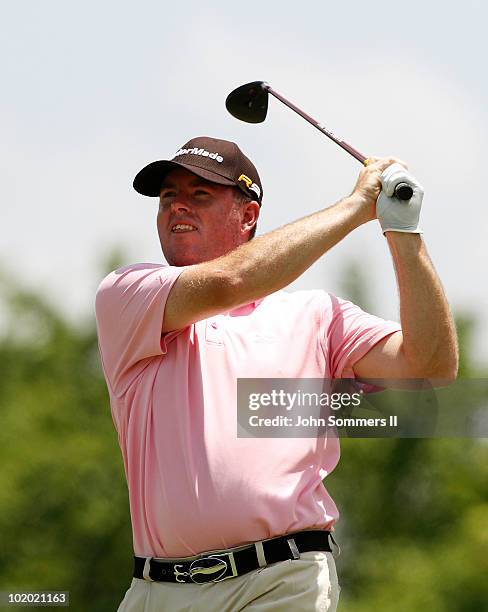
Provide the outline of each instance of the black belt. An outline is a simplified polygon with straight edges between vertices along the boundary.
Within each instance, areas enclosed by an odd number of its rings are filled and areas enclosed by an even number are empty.
[[[221,551],[210,551],[194,557],[169,561],[153,558],[134,557],[134,577],[154,581],[201,584],[211,582],[217,582],[244,574],[269,564],[291,559],[299,559],[299,552],[322,551],[332,552],[329,536],[333,539],[330,531],[318,530],[308,530],[293,533],[256,543],[243,547]]]

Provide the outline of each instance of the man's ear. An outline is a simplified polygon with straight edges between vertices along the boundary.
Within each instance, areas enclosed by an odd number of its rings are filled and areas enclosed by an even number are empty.
[[[251,201],[244,204],[242,208],[241,227],[241,234],[243,235],[251,231],[255,226],[258,220],[260,213],[260,204],[256,201]]]

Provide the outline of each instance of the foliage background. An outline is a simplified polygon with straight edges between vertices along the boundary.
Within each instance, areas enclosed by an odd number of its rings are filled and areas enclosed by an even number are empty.
[[[116,434],[111,420],[106,389],[99,363],[93,315],[77,326],[70,324],[46,297],[17,285],[4,274],[0,283],[5,324],[0,343],[0,583],[0,589],[70,590],[72,611],[105,612],[115,610],[131,580],[131,538],[126,485]],[[411,612],[428,609],[438,612],[477,612],[487,607],[488,595],[488,445],[484,439],[388,440],[345,439],[342,443],[342,460],[326,484],[342,512],[337,534],[343,552],[337,561],[342,587],[340,612]],[[457,316],[462,351],[461,376],[486,376],[486,371],[472,361],[470,344],[476,324],[468,314]],[[363,305],[373,302],[362,287],[357,265],[345,269],[344,295]],[[114,258],[104,268],[116,268]]]
[[[258,231],[263,233],[343,197],[356,181],[359,164],[276,101],[270,101],[270,119],[256,127],[238,121],[224,110],[225,95],[242,83],[263,79],[366,154],[393,154],[405,160],[427,190],[421,220],[429,248],[452,304],[458,305],[457,319],[462,348],[462,377],[487,377],[487,369],[478,359],[488,360],[488,294],[482,282],[488,263],[488,209],[483,197],[488,119],[487,41],[488,2],[480,0],[458,2],[411,0],[406,3],[309,0],[305,2],[181,2],[100,0],[3,2],[0,23],[0,99],[2,235],[0,249],[0,303],[0,589],[70,589],[72,611],[114,611],[131,577],[131,542],[126,484],[98,359],[91,300],[100,277],[118,263],[112,260],[94,275],[99,256],[116,240],[136,253],[121,260],[160,261],[160,247],[154,227],[155,207],[131,189],[132,177],[146,162],[173,154],[182,143],[201,133],[236,141],[258,166],[266,194]],[[343,590],[341,612],[405,610],[478,611],[487,608],[488,454],[486,440],[354,440],[343,441],[341,462],[327,484],[342,513],[338,534],[344,552],[338,561]],[[388,319],[396,316],[397,302],[391,258],[374,225],[367,223],[298,278],[295,289],[325,287]],[[343,268],[350,257],[362,258],[355,267]],[[368,277],[369,294],[361,284]]]

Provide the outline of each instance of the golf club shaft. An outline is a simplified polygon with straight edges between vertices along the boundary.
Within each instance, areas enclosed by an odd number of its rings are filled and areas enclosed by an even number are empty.
[[[267,83],[263,83],[262,87],[268,91],[272,95],[298,114],[325,135],[359,161],[366,166],[369,159],[350,145],[336,136],[313,118],[273,89]],[[406,183],[399,183],[395,188],[395,196],[401,200],[407,201],[412,197],[413,193],[412,187]]]
[[[324,134],[363,164],[367,161],[367,157],[355,149],[350,145],[336,136],[317,121],[273,89],[267,84],[264,86],[270,94],[274,96]]]

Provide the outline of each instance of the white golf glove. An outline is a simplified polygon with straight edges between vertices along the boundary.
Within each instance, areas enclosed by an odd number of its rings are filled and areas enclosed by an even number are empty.
[[[382,189],[376,203],[376,211],[377,217],[381,225],[383,233],[387,231],[392,231],[408,233],[423,233],[419,226],[419,221],[420,213],[424,192],[423,188],[417,181],[403,166],[398,163],[394,163],[384,170],[381,176]],[[400,200],[394,194],[395,188],[400,183],[407,183],[413,188],[413,194],[410,200]]]

